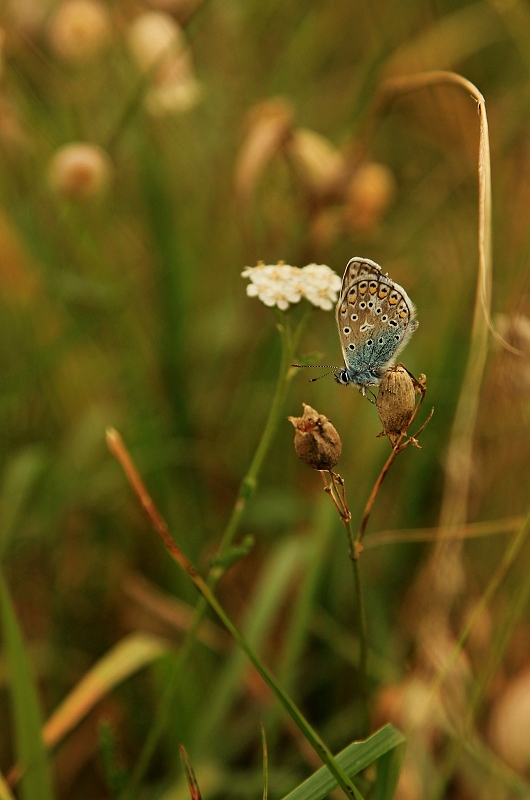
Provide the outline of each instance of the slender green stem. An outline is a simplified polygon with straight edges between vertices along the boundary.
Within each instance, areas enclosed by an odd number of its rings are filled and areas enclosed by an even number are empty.
[[[213,609],[239,646],[246,654],[260,675],[328,768],[348,797],[353,797],[360,800],[361,796],[352,781],[340,766],[327,746],[296,706],[290,697],[276,681],[272,674],[262,662],[243,636],[228,616],[205,581],[197,574],[195,569],[189,562],[185,563],[175,553],[170,551],[171,555],[188,574],[209,605]]]
[[[279,325],[281,336],[282,347],[280,367],[277,385],[268,416],[261,438],[248,470],[241,483],[237,499],[220,544],[219,555],[221,559],[229,549],[239,526],[240,521],[248,502],[256,489],[257,479],[266,455],[269,449],[281,415],[289,381],[290,365],[292,361],[303,330],[306,326],[311,309],[309,308],[303,316],[294,332],[290,328],[290,317],[281,313]],[[223,573],[222,565],[212,568],[209,577],[209,586],[215,585]]]
[[[169,532],[167,525],[151,498],[129,453],[117,431],[110,429],[107,433],[107,440],[110,450],[120,463],[130,484],[147,514],[155,531],[161,538],[169,554],[178,565],[189,577],[208,604],[221,620],[239,646],[249,659],[272,692],[277,698],[332,774],[347,796],[356,800],[362,800],[362,796],[351,779],[336,760],[330,750],[260,659],[232,621],[216,598],[206,580],[202,578],[193,564],[176,543]]]
[[[220,562],[230,549],[248,502],[255,490],[259,473],[278,426],[289,382],[290,365],[312,309],[308,308],[292,334],[290,326],[290,317],[281,313],[279,325],[282,347],[280,366],[277,384],[267,420],[261,437],[248,470],[241,483],[236,501],[222,538],[218,553]],[[202,595],[198,600],[192,625],[185,638],[168,680],[153,723],[125,790],[119,800],[131,800],[137,789],[169,720],[173,700],[179,688],[180,680],[196,641],[197,634],[208,607],[208,603]],[[210,569],[207,581],[209,587],[214,588],[226,570],[221,564]]]
[[[326,480],[325,473],[321,471],[326,490],[335,505],[342,523],[345,527],[348,539],[348,553],[353,566],[355,601],[355,611],[359,641],[359,669],[363,719],[363,731],[365,738],[370,734],[370,727],[369,699],[367,665],[368,647],[367,625],[359,562],[359,557],[362,550],[362,526],[356,537],[353,532],[350,512],[346,500],[344,482],[337,474],[330,470],[330,483]]]
[[[359,641],[359,668],[361,693],[363,714],[363,733],[365,738],[370,734],[369,694],[368,687],[367,658],[368,654],[367,629],[367,625],[364,598],[362,587],[359,558],[353,556],[351,559],[353,567],[355,594],[355,608],[356,612]],[[353,539],[351,521],[347,524],[350,530],[350,543]]]

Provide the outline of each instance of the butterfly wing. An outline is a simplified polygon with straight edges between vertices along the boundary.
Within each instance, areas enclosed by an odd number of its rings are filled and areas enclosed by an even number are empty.
[[[364,376],[363,381],[369,382],[369,376],[380,377],[407,342],[418,324],[415,318],[415,309],[404,289],[382,273],[378,265],[368,259],[354,258],[348,264],[344,274],[341,293],[336,309],[336,316],[345,364],[351,372]]]
[[[348,262],[343,276],[340,297],[344,294],[346,288],[350,286],[355,279],[363,275],[381,273],[382,275],[381,267],[375,262],[369,259],[358,257],[354,257]]]

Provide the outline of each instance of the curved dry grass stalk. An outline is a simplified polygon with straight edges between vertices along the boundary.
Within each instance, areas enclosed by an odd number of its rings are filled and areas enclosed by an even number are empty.
[[[456,535],[467,522],[469,493],[473,463],[473,443],[484,371],[488,352],[489,331],[510,351],[515,351],[495,332],[491,319],[492,255],[491,182],[490,148],[487,117],[484,97],[474,85],[460,75],[450,72],[436,71],[395,78],[384,83],[378,100],[379,110],[395,97],[413,91],[446,84],[454,86],[468,93],[476,101],[479,120],[478,185],[478,267],[473,318],[469,351],[460,393],[449,439],[439,523],[440,533],[431,557],[419,576],[412,593],[422,604],[424,610],[417,624],[416,636],[423,656],[429,661],[429,651],[436,652],[436,643],[452,648],[456,640],[451,630],[450,613],[455,600],[464,590],[465,574],[461,561],[462,539]],[[432,661],[430,667],[439,675],[439,665]]]
[[[478,274],[469,354],[450,437],[446,463],[446,476],[440,515],[440,527],[448,531],[465,524],[467,517],[467,508],[472,462],[472,447],[482,381],[488,349],[488,333],[490,329],[496,336],[491,319],[491,295],[492,273],[491,244],[492,227],[491,218],[491,172],[488,124],[484,97],[472,83],[456,73],[441,71],[434,71],[390,79],[383,84],[379,101],[384,106],[393,98],[412,91],[447,84],[460,88],[469,93],[477,104],[479,124],[478,184],[479,188],[478,217]],[[434,554],[435,559],[440,556],[440,550],[449,547],[454,557],[461,547],[461,540],[445,535],[440,538]],[[502,340],[505,346],[512,348]]]

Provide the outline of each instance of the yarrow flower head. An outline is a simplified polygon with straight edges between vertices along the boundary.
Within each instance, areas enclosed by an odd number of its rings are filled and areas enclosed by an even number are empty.
[[[325,265],[311,264],[301,269],[305,297],[314,305],[324,310],[331,310],[337,301],[337,296],[342,284],[342,280],[335,272]]]
[[[260,262],[256,267],[246,267],[241,276],[250,279],[247,289],[248,296],[257,297],[266,305],[270,307],[277,306],[282,310],[287,310],[290,304],[298,303],[302,296],[314,305],[325,310],[331,310],[337,299],[337,294],[341,286],[341,278],[327,266],[312,264],[301,269],[280,262],[276,265],[266,265]]]

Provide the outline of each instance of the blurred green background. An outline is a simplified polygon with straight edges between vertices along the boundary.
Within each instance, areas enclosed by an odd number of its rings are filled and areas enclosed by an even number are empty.
[[[264,426],[278,374],[280,347],[275,314],[245,292],[244,265],[326,263],[340,275],[353,254],[375,259],[406,290],[417,306],[420,327],[401,357],[414,374],[426,373],[434,418],[421,437],[422,451],[407,449],[382,487],[367,533],[437,525],[443,488],[445,455],[469,346],[477,268],[477,115],[475,101],[451,86],[408,94],[376,113],[378,92],[384,79],[428,69],[453,69],[471,80],[485,96],[490,123],[493,181],[493,311],[505,338],[530,355],[529,291],[530,225],[530,8],[524,0],[384,2],[241,0],[112,1],[94,9],[40,0],[3,0],[0,99],[0,411],[2,423],[0,498],[3,563],[47,716],[95,662],[129,631],[146,630],[179,644],[183,633],[152,606],[179,598],[188,614],[197,592],[163,552],[104,442],[106,426],[120,430],[174,536],[203,573],[207,572]],[[294,375],[280,424],[236,540],[252,533],[256,546],[224,578],[218,593],[231,613],[252,635],[267,664],[279,672],[296,602],[304,588],[309,592],[296,663],[289,665],[292,695],[335,751],[360,735],[352,581],[344,532],[326,502],[320,478],[296,459],[287,414],[300,414],[303,400],[331,418],[344,442],[340,465],[355,524],[390,449],[372,404],[328,378],[311,385],[303,373]],[[274,717],[270,701],[225,642],[219,653],[198,644],[173,702],[169,723],[142,783],[141,797],[180,797],[183,790],[177,744],[184,741],[207,796],[261,796],[260,718],[270,719],[271,793],[280,797],[311,771],[297,739]],[[528,505],[529,362],[492,346],[481,395],[469,508],[470,522],[521,516]],[[113,691],[59,749],[55,762],[57,797],[108,797],[98,742],[99,719],[110,720],[121,764],[131,769],[153,721],[173,655]],[[373,664],[372,688],[403,680],[415,664],[414,609],[404,601],[431,546],[403,543],[366,550],[362,563]],[[484,588],[505,546],[506,536],[469,540],[461,557],[466,581],[455,626]],[[342,361],[333,313],[315,309],[298,350],[326,364]],[[5,669],[0,662],[0,769],[6,773],[15,758]],[[486,797],[484,775],[460,764],[443,797]],[[530,660],[524,620],[508,646],[500,684]],[[485,620],[484,648],[509,607],[509,590]],[[60,161],[61,149],[78,141],[97,146],[84,162]],[[434,797],[424,772],[415,789],[401,788],[403,798]],[[138,19],[155,12],[162,21],[161,49],[155,27],[138,32]],[[525,580],[528,553],[521,556],[510,581]],[[485,734],[493,689],[479,717],[479,735]],[[426,775],[443,771],[431,747]]]

